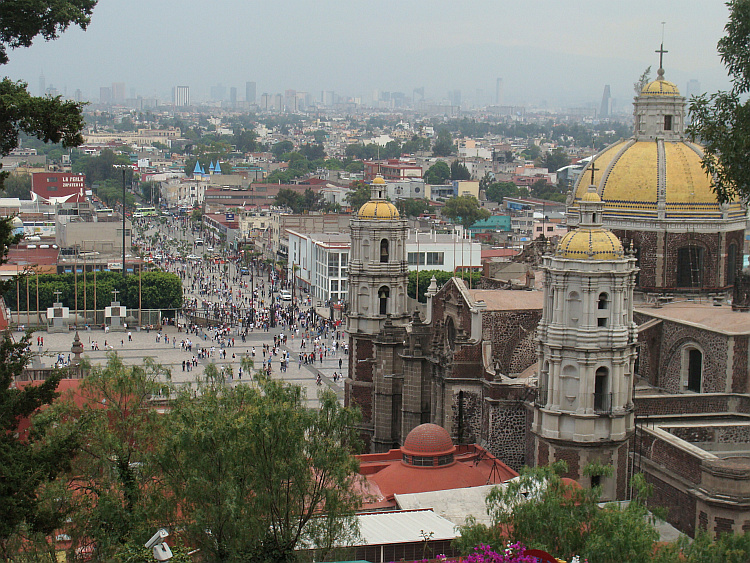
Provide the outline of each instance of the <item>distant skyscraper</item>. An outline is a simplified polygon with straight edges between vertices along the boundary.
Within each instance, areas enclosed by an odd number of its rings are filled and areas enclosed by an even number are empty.
[[[39,96],[44,96],[46,91],[46,83],[45,78],[43,72],[40,74],[39,81]]]
[[[172,91],[173,103],[175,107],[186,107],[190,105],[189,90],[189,86],[175,86]]]
[[[112,102],[116,104],[120,104],[124,103],[125,99],[125,83],[121,82],[112,83],[111,90]]]
[[[237,107],[237,88],[235,87],[230,87],[230,103],[233,108]]]
[[[260,109],[264,111],[268,111],[270,108],[272,104],[272,100],[271,96],[267,93],[263,93],[261,96],[260,101]]]
[[[461,106],[461,91],[457,89],[455,90],[449,91],[448,95],[449,101],[451,106]]]
[[[499,77],[496,81],[496,87],[495,104],[499,106],[503,104],[503,79]]]
[[[293,113],[297,112],[298,109],[297,104],[296,90],[289,89],[285,91],[284,102],[284,108],[279,108],[285,110],[286,112]]]
[[[700,81],[696,79],[692,79],[688,81],[686,91],[686,98],[690,99],[692,96],[696,96],[702,94]]]
[[[110,104],[112,101],[112,93],[111,88],[107,87],[100,87],[100,104]]]
[[[256,82],[246,82],[246,90],[245,99],[248,104],[256,104]]]
[[[83,101],[83,97],[82,92],[80,89],[76,89],[74,93],[74,101],[77,102],[81,102]]]
[[[605,85],[602,98],[599,116],[601,118],[606,118],[610,117],[611,100],[610,85]]]

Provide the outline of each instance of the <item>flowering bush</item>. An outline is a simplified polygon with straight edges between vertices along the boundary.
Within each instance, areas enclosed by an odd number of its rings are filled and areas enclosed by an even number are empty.
[[[495,552],[489,545],[481,544],[474,548],[474,552],[466,558],[467,563],[537,563],[537,559],[531,556],[525,555],[526,547],[522,544],[518,542],[513,544],[508,544],[502,553]]]

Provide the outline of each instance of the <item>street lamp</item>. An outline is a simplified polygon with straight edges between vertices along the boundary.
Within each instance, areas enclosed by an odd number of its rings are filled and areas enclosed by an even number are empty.
[[[131,166],[123,164],[115,164],[113,167],[122,171],[122,270],[123,278],[126,278],[126,265],[125,261],[126,257],[126,238],[125,231],[126,227],[125,210],[125,199],[126,193],[125,180],[126,170]]]

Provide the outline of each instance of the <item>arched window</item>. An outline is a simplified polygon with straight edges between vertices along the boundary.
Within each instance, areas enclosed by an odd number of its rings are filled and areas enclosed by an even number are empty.
[[[390,293],[388,286],[383,286],[378,290],[379,304],[379,314],[383,315],[387,315],[388,305],[388,301]]]
[[[698,288],[702,287],[703,264],[704,258],[704,248],[697,246],[689,246],[678,249],[677,257],[677,286],[684,288]]]
[[[687,361],[687,382],[686,386],[687,390],[692,391],[697,393],[701,392],[702,382],[703,358],[702,352],[696,348],[688,348],[684,357]]]
[[[453,319],[452,317],[448,316],[446,323],[446,334],[448,341],[449,347],[454,350],[455,347],[456,331]]]
[[[608,379],[609,370],[605,367],[599,367],[595,373],[594,400],[594,412],[609,412],[611,408],[611,397],[608,391],[609,384]]]
[[[387,239],[382,239],[380,245],[380,263],[387,263],[389,260],[389,243]]]
[[[577,326],[579,320],[581,315],[581,301],[579,293],[573,291],[568,294],[567,298],[568,314],[569,321],[571,326]]]
[[[735,283],[737,270],[737,245],[734,243],[730,243],[727,254],[727,285],[732,285]]]
[[[608,309],[608,305],[609,301],[607,293],[602,293],[599,295],[598,302],[598,309],[600,310],[604,310]]]

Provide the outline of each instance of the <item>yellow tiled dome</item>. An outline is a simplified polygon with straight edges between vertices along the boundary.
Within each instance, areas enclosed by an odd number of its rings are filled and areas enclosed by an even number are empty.
[[[661,201],[668,218],[682,218],[689,216],[713,217],[720,209],[710,178],[701,166],[703,151],[699,145],[685,141],[663,141],[663,151],[659,151],[658,141],[629,139],[618,142],[606,148],[594,158],[595,172],[591,182],[590,163],[581,174],[575,189],[571,207],[575,210],[582,201],[589,201],[588,187],[593,182],[604,204],[605,219],[643,219],[656,217]],[[731,202],[730,209],[739,208],[739,202]]]
[[[602,228],[580,228],[566,234],[559,243],[555,254],[561,258],[584,260],[608,260],[619,259],[623,257],[623,247],[618,238],[609,230]]]
[[[360,208],[357,216],[361,219],[367,219],[388,220],[399,219],[400,215],[396,207],[390,202],[383,200],[371,200],[366,203]]]
[[[372,181],[372,185],[373,184],[385,185],[386,183],[382,176],[381,175],[377,175]]]
[[[680,94],[678,88],[674,83],[661,79],[657,79],[647,84],[642,88],[641,93],[642,95],[653,96],[679,96]]]

